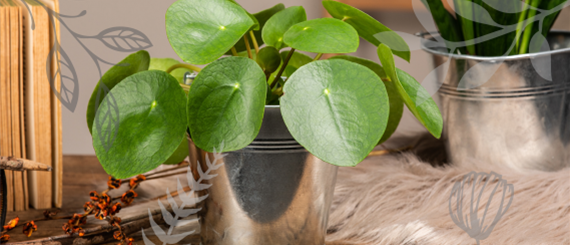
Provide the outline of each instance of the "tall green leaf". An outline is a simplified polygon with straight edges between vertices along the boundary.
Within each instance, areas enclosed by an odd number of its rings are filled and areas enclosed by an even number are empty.
[[[299,23],[294,25],[284,34],[283,41],[289,46],[298,50],[316,53],[348,53],[355,52],[359,45],[359,37],[357,31],[350,25],[340,20],[329,18],[322,18],[320,19],[315,19]]]
[[[439,109],[427,91],[410,75],[398,69],[396,69],[392,52],[388,46],[381,44],[378,48],[378,55],[386,73],[396,85],[398,92],[406,105],[412,113],[428,130],[431,134],[437,138],[440,138],[443,126],[443,120]]]
[[[290,27],[296,24],[307,20],[305,9],[301,6],[294,6],[281,11],[272,16],[266,23],[262,31],[262,39],[267,45],[275,47],[279,50],[287,46],[284,42],[284,35]]]
[[[192,138],[197,147],[210,152],[224,143],[224,151],[232,151],[242,149],[251,143],[259,132],[263,118],[267,89],[267,85],[264,73],[256,62],[250,59],[241,57],[228,57],[216,61],[204,68],[195,79],[188,96],[187,108],[188,124]]]
[[[461,31],[459,24],[455,18],[446,10],[441,0],[422,0],[422,2],[430,11],[433,17],[438,28],[442,38],[448,41],[453,42],[460,42],[464,41],[464,36]],[[461,53],[467,53],[465,48],[460,49]],[[465,40],[469,40],[469,36],[465,34]],[[461,8],[456,7],[456,11]],[[466,24],[461,27],[465,28]]]
[[[373,149],[382,137],[388,121],[389,113],[389,104],[387,92],[379,77],[369,69],[361,65],[341,59],[331,59],[312,62],[302,67],[293,74],[286,83],[284,89],[284,95],[281,99],[281,111],[284,121],[294,138],[310,152],[324,161],[339,166],[355,166],[365,158]]]
[[[383,143],[391,137],[398,127],[403,114],[404,108],[404,102],[402,98],[399,94],[395,83],[391,81],[384,70],[384,68],[378,64],[372,61],[352,56],[339,55],[331,58],[332,59],[342,59],[350,61],[364,66],[370,69],[374,72],[381,78],[383,82],[386,87],[388,93],[390,108],[390,113],[387,127],[381,139],[378,144]]]
[[[477,37],[475,31],[475,23],[471,20],[474,19],[474,11],[471,7],[473,3],[472,4],[472,0],[454,0],[455,10],[457,14],[457,19],[460,25],[461,25],[461,29],[463,34],[463,38],[465,41],[468,54],[473,55],[477,54],[475,43],[475,38]],[[436,22],[438,21],[436,18]]]
[[[185,105],[186,95],[176,79],[164,71],[143,71],[128,77],[114,87],[111,92],[117,103],[120,116],[118,123],[105,124],[101,127],[93,127],[93,135],[99,135],[100,132],[113,131],[108,128],[118,127],[118,134],[112,147],[107,150],[101,137],[93,137],[93,145],[98,158],[105,171],[116,178],[123,179],[152,170],[167,160],[176,150],[185,136],[186,126],[186,118]],[[97,112],[97,118],[109,112],[108,100],[105,100]]]
[[[99,106],[103,101],[106,95],[105,91],[100,90],[101,83],[103,83],[109,91],[124,79],[138,72],[145,71],[149,69],[150,56],[148,52],[144,50],[142,50],[128,56],[120,62],[109,69],[101,78],[93,91],[88,103],[86,117],[89,131],[92,132],[93,122]]]
[[[186,62],[192,64],[207,64],[221,57],[228,50],[237,43],[242,36],[254,25],[254,22],[243,8],[227,0],[210,0],[206,1],[198,0],[178,0],[168,8],[166,15],[166,32],[171,45],[176,53]]]
[[[377,47],[382,41],[387,45],[393,49],[393,53],[405,60],[409,62],[411,57],[408,45],[403,38],[398,35],[390,29],[369,15],[349,5],[335,1],[326,0],[322,2],[323,5],[330,15],[337,19],[342,20],[354,27],[360,36]],[[379,40],[376,35],[385,32],[393,33],[396,35],[382,35],[383,40]]]

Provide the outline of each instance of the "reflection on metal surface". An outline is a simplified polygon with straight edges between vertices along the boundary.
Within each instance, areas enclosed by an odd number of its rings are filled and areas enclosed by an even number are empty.
[[[326,163],[315,157],[294,141],[283,122],[278,106],[267,106],[261,131],[254,142],[244,149],[229,153],[224,159],[224,166],[214,172],[219,175],[207,183],[212,185],[208,191],[208,197],[201,205],[202,210],[199,212],[201,227],[202,244],[246,244],[250,245],[289,244],[324,245],[329,211],[332,199],[338,167]],[[191,145],[191,153],[198,152],[197,157],[190,160],[194,164],[204,162],[207,153],[202,152]]]
[[[428,48],[422,44],[424,50],[433,54],[436,67],[452,59],[448,74],[438,74],[439,79],[443,84],[439,92],[442,101],[444,120],[444,136],[451,161],[458,164],[470,161],[484,161],[499,165],[507,165],[516,169],[535,169],[553,171],[570,165],[570,32],[552,32],[548,40],[553,51],[540,53],[493,58],[458,55],[445,55],[445,49],[436,47]],[[553,81],[549,81],[540,76],[532,64],[535,59],[551,59]]]

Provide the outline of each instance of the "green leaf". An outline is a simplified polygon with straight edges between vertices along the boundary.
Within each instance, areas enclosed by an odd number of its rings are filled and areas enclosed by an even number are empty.
[[[150,60],[150,64],[148,70],[159,70],[167,72],[166,71],[172,66],[180,63],[179,61],[171,58],[151,58]],[[184,68],[180,68],[173,70],[170,74],[174,77],[175,77],[179,83],[184,83],[184,76],[186,72],[190,72],[192,73],[194,71]]]
[[[275,47],[269,46],[262,48],[259,52],[256,59],[257,62],[264,71],[269,74],[275,72],[280,66],[282,62],[281,57],[278,50]]]
[[[350,61],[365,66],[370,69],[374,72],[381,78],[383,82],[386,87],[388,93],[390,108],[390,113],[387,127],[381,139],[378,144],[383,143],[391,137],[398,127],[403,114],[404,108],[404,102],[402,98],[399,94],[395,83],[391,81],[384,70],[384,68],[378,64],[372,61],[352,56],[335,56],[331,59],[342,59]]]
[[[178,0],[168,8],[166,15],[166,32],[171,45],[176,53],[186,62],[192,64],[207,64],[219,58],[237,42],[254,24],[254,23],[245,10],[239,6],[227,0],[210,0],[206,1],[198,0]]]
[[[440,139],[443,125],[443,120],[438,107],[429,94],[413,77],[401,70],[395,68],[394,57],[389,47],[381,43],[378,48],[378,55],[386,73],[395,84],[398,91],[404,102],[413,114],[428,130],[431,134]]]
[[[262,38],[266,45],[275,47],[279,50],[287,46],[284,42],[284,35],[292,26],[296,24],[307,20],[305,9],[301,6],[294,6],[281,11],[272,16],[266,23],[262,31]]]
[[[269,18],[273,17],[272,16],[280,11],[285,9],[284,5],[280,3],[270,8],[252,15],[258,20],[260,27],[260,29],[263,29],[265,25]],[[246,50],[245,42],[244,41],[243,36],[234,46],[236,49],[238,53]],[[262,38],[262,32],[258,30],[259,31],[254,31],[254,36],[255,36],[259,46],[263,45],[264,43],[263,39]],[[231,51],[229,51],[225,54],[232,55]],[[250,47],[254,46],[253,45],[250,40]]]
[[[288,64],[283,74],[283,76],[288,77],[292,75],[296,70],[305,65],[313,61],[313,58],[310,57],[304,54],[298,52],[294,52],[288,63]],[[285,60],[288,55],[290,51],[283,51],[282,53],[281,51],[281,56],[282,60]]]
[[[284,88],[284,95],[281,99],[281,110],[284,121],[294,138],[310,152],[322,160],[337,166],[355,166],[369,154],[381,139],[387,124],[389,115],[389,104],[387,92],[379,77],[369,69],[361,65],[341,59],[332,59],[312,62],[302,67],[290,77]]]
[[[457,21],[455,21],[453,17],[445,8],[439,0],[423,0],[424,4],[425,5],[430,8],[433,17],[443,38],[446,40],[455,42],[459,41],[460,33],[457,31],[460,29],[466,44],[466,50],[468,54],[475,55],[477,54],[475,40],[476,37],[475,28],[476,23],[472,22],[474,11],[471,7],[473,4],[471,0],[454,0],[454,4],[457,15]]]
[[[189,157],[189,148],[188,141],[186,137],[183,137],[182,142],[181,140],[180,144],[176,150],[163,164],[170,165],[175,165],[181,163],[188,155]],[[185,132],[184,135],[186,136]]]
[[[260,24],[256,17],[250,13],[238,3],[234,0],[227,0],[237,5],[243,9],[254,23],[254,25],[249,29],[252,30],[256,30],[256,31],[260,30]]]
[[[394,54],[409,62],[411,57],[408,45],[403,38],[398,35],[390,29],[372,17],[358,9],[346,4],[334,1],[327,1],[329,0],[321,2],[330,15],[337,19],[343,20],[355,28],[360,36],[377,47],[381,42],[375,35],[386,32],[391,32],[396,35],[382,35],[382,41],[386,42],[386,44],[394,49]]]
[[[331,18],[322,18],[320,19],[315,19],[299,23],[292,26],[284,35],[284,42],[289,46],[298,50],[316,53],[351,53],[356,51],[359,45],[359,37],[357,32],[351,25],[339,20]]]
[[[166,161],[179,146],[185,136],[186,124],[185,101],[185,93],[175,78],[163,71],[144,71],[130,76],[114,87],[111,92],[117,103],[120,117],[117,124],[104,124],[101,128],[93,127],[93,135],[99,135],[99,129],[103,132],[110,131],[109,128],[119,127],[116,139],[112,146],[106,150],[100,137],[93,137],[93,145],[98,158],[105,171],[116,178],[123,179],[152,170]],[[109,113],[105,99],[97,113],[97,117]]]
[[[188,123],[193,141],[200,149],[210,152],[224,143],[224,151],[234,151],[244,148],[252,142],[259,132],[263,118],[267,87],[264,73],[255,61],[241,57],[228,57],[213,62],[201,71],[194,81],[188,97]]]
[[[91,133],[94,119],[100,104],[102,103],[106,95],[105,91],[99,91],[102,82],[108,90],[110,90],[124,79],[138,72],[145,71],[149,68],[150,57],[148,51],[142,50],[128,56],[120,62],[108,70],[101,78],[97,84],[90,98],[88,103],[86,116],[89,129]],[[98,94],[100,98],[97,98]]]

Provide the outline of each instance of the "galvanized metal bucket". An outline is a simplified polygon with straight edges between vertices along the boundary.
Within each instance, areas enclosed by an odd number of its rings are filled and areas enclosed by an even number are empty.
[[[229,153],[223,158],[224,166],[212,172],[218,176],[207,182],[212,186],[200,195],[209,194],[208,198],[198,206],[202,209],[198,214],[200,218],[202,244],[226,244],[271,245],[286,244],[324,245],[329,211],[331,205],[338,167],[329,164],[320,160],[308,152],[292,138],[282,119],[279,106],[266,106],[264,120],[259,134],[252,144],[244,149]],[[205,168],[205,154],[190,141],[190,149],[192,169],[196,169],[197,161]]]
[[[548,39],[552,51],[522,55],[499,57],[484,57],[450,54],[445,47],[434,47],[429,37],[422,40],[422,48],[433,56],[437,68],[449,60],[450,64],[447,74],[438,74],[438,78],[443,84],[439,91],[444,119],[444,139],[447,147],[449,159],[455,164],[465,164],[475,162],[486,162],[499,166],[506,166],[521,170],[533,169],[549,171],[553,171],[570,166],[570,32],[552,32]],[[547,62],[551,62],[552,81],[543,78],[550,67]]]

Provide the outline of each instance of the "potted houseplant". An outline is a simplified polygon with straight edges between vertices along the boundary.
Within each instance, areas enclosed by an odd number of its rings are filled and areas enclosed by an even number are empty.
[[[440,0],[424,0],[424,4],[430,9],[441,34],[423,40],[423,48],[434,56],[441,84],[440,93],[445,121],[444,137],[451,162],[462,164],[474,161],[492,162],[498,166],[506,166],[518,169],[556,170],[570,166],[570,101],[568,95],[570,91],[570,74],[567,68],[570,63],[570,32],[549,32],[567,0],[522,0],[455,0],[455,15],[447,11]]]
[[[149,171],[166,162],[173,163],[187,155],[185,143],[188,134],[192,159],[202,160],[200,164],[193,162],[196,178],[200,178],[204,171],[219,174],[216,178],[206,180],[208,190],[200,193],[205,198],[200,211],[203,244],[323,244],[328,214],[335,182],[337,166],[356,166],[377,146],[389,138],[398,126],[405,104],[424,126],[436,137],[441,135],[442,119],[439,110],[424,88],[411,76],[395,67],[394,54],[409,61],[410,53],[402,38],[368,15],[348,5],[333,1],[323,1],[324,6],[334,18],[307,20],[303,6],[285,8],[282,4],[252,15],[232,0],[179,0],[171,5],[166,14],[166,33],[174,50],[185,63],[165,67],[166,60],[151,60],[145,50],[131,55],[108,71],[101,79],[91,98],[87,115],[88,124],[92,132],[95,151],[104,169],[115,178],[124,178]],[[321,61],[322,53],[352,53],[359,47],[359,36],[378,46],[378,54],[383,66],[371,61],[344,55]],[[181,68],[192,70],[198,73],[190,87],[169,74]],[[217,151],[228,152],[223,158],[224,166],[208,170],[210,160],[219,158],[208,153]],[[377,33],[389,34],[377,40]],[[316,54],[311,57],[298,51]],[[146,70],[152,65],[159,70]],[[201,69],[195,65],[207,65]]]

